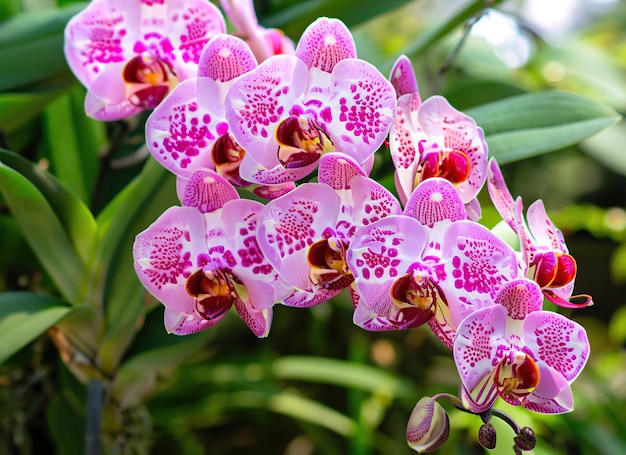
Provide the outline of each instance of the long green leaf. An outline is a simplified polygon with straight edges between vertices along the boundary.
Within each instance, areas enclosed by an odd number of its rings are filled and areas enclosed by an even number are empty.
[[[32,341],[65,316],[71,308],[64,301],[54,298],[28,292],[9,292],[0,294],[0,363],[4,362],[9,357]]]
[[[608,106],[583,96],[565,92],[543,92],[522,95],[505,99],[467,110],[466,113],[474,118],[479,126],[483,128],[489,148],[489,153],[501,163],[506,163],[564,148],[577,143],[597,133],[618,121],[619,115]]]
[[[69,19],[86,5],[81,3],[58,9],[50,9],[20,14],[4,22],[0,28],[0,61],[11,63],[3,65],[3,69],[0,73],[0,91],[6,91],[29,85],[63,73],[70,74],[63,52],[64,28]]]
[[[178,203],[175,188],[173,175],[153,160],[149,160],[140,175],[115,198],[99,217],[99,231],[102,239],[94,266],[93,295],[103,300],[108,330],[104,338],[99,354],[100,364],[104,371],[114,372],[125,348],[132,339],[137,322],[143,315],[146,292],[135,274],[133,263],[132,248],[135,236],[153,222],[167,208]]]
[[[47,90],[36,91],[23,93],[6,93],[0,94],[0,125],[7,134],[13,133],[20,127],[37,116],[48,103],[64,92],[64,89],[55,87]]]
[[[11,152],[0,149],[0,163],[10,167],[25,177],[44,197],[66,232],[77,253],[86,264],[95,242],[96,230],[96,221],[87,206],[64,186],[59,183],[54,177],[37,165]]]
[[[278,359],[272,365],[272,373],[281,379],[299,380],[337,385],[370,392],[386,393],[393,397],[415,398],[416,393],[414,388],[408,380],[400,378],[380,369],[362,364],[340,360],[321,357],[299,356],[290,356]]]
[[[52,172],[79,198],[84,201],[90,201],[93,183],[96,179],[98,161],[98,151],[105,142],[105,128],[104,124],[87,117],[84,112],[83,102],[85,94],[83,89],[76,86],[74,90],[54,100],[44,111],[44,121],[46,144],[50,155]]]
[[[45,198],[36,186],[19,173],[0,162],[0,190],[3,194],[12,214],[18,223],[26,240],[44,268],[54,281],[62,295],[70,302],[76,302],[85,272],[85,268],[63,226]]]
[[[166,346],[142,352],[133,356],[122,364],[111,386],[110,395],[123,408],[135,406],[143,402],[145,398],[154,393],[161,384],[162,380],[175,372],[178,366],[182,364],[199,351],[206,345],[207,337],[213,336],[209,330],[183,338],[172,336],[172,343]]]

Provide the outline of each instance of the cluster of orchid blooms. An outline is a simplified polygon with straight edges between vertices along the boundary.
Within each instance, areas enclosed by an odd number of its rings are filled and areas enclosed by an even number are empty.
[[[574,409],[570,385],[588,360],[589,345],[584,328],[556,312],[542,310],[544,298],[565,308],[591,305],[589,296],[577,296],[578,303],[571,303],[577,265],[539,200],[524,213],[521,199],[512,198],[496,162],[489,159],[482,129],[438,95],[422,101],[409,59],[400,56],[388,79],[369,63],[357,58],[355,44],[347,27],[337,19],[321,18],[310,24],[296,45],[278,31],[259,26],[251,1],[222,1],[222,8],[239,32],[228,35],[221,11],[207,0],[95,0],[67,25],[65,50],[70,66],[88,90],[85,105],[88,115],[101,120],[116,120],[153,108],[146,124],[146,143],[154,158],[177,177],[177,191],[182,206],[171,207],[135,239],[135,268],[142,283],[165,307],[165,328],[179,336],[205,330],[218,322],[233,306],[257,337],[268,336],[275,303],[301,308],[321,304],[347,288],[354,305],[354,324],[371,331],[410,329],[426,324],[452,352],[463,384],[457,406],[488,419],[497,398],[541,413],[561,413]],[[434,398],[420,401],[409,422],[407,438],[414,450],[425,451],[438,447],[448,433],[447,417],[438,422]],[[494,207],[519,238],[520,253],[478,222],[481,210],[476,196],[486,182]],[[369,177],[376,151],[387,141],[395,168],[397,199],[389,190]],[[526,430],[517,432],[516,451],[528,448],[521,442]],[[255,194],[255,199],[241,199],[239,194]]]

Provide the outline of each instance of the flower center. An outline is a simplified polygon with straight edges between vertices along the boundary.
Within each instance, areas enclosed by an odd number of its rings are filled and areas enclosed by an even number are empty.
[[[506,401],[518,401],[532,392],[539,384],[540,374],[538,367],[532,357],[525,353],[520,351],[513,351],[499,362],[496,368],[494,379],[497,389]]]
[[[316,287],[332,290],[337,290],[345,288],[355,280],[347,264],[346,257],[346,244],[341,240],[331,237],[330,238],[317,241],[310,246],[307,255],[307,260],[311,269],[310,274],[310,278]]]
[[[168,93],[178,82],[173,69],[164,61],[159,58],[146,53],[134,57],[127,62],[123,70],[123,80],[127,85],[130,92],[128,99],[133,105],[147,109],[153,109],[163,100]]]
[[[570,255],[566,253],[556,252],[549,252],[540,255],[535,262],[536,266],[534,274],[534,279],[541,288],[558,288],[567,285],[575,278],[577,271],[577,267],[575,259]]]
[[[464,182],[469,178],[470,172],[470,160],[466,153],[458,150],[454,150],[447,152],[438,152],[428,153],[425,157],[421,165],[421,169],[416,175],[416,179],[415,186],[426,179],[434,177],[440,177],[445,179],[456,185]]]
[[[431,311],[434,313],[434,306],[437,300],[438,292],[437,286],[427,277],[410,272],[397,279],[392,286],[390,293],[395,303],[400,307],[409,305],[417,308],[423,311]]]
[[[186,285],[186,290],[189,295],[195,299],[195,307],[197,312],[205,319],[210,320],[221,316],[228,311],[236,299],[240,299],[239,289],[244,288],[239,279],[230,273],[217,268],[215,271],[199,269],[187,278]]]
[[[239,168],[242,160],[245,154],[245,150],[239,145],[231,134],[227,133],[219,136],[213,145],[211,157],[216,167],[216,172],[233,184],[240,187],[249,185],[249,182],[247,182],[240,177]]]
[[[281,122],[276,129],[275,138],[279,146],[277,155],[280,162],[285,168],[300,168],[311,164],[319,160],[322,154],[336,151],[332,142],[320,126],[312,119],[304,117],[290,116]]]

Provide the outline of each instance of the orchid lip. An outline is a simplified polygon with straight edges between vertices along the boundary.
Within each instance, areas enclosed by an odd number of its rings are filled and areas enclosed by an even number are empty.
[[[235,276],[228,272],[218,268],[213,271],[200,269],[195,272],[188,277],[186,283],[186,290],[189,295],[195,299],[195,307],[198,314],[208,320],[219,318],[225,314],[239,297],[236,284],[242,284]]]
[[[292,115],[281,122],[276,129],[275,136],[276,141],[279,145],[277,155],[279,162],[286,168],[299,168],[307,166],[316,162],[323,154],[336,151],[332,142],[322,128],[315,120],[305,117],[299,117]]]
[[[129,102],[133,105],[147,109],[153,109],[161,102],[178,81],[174,71],[165,61],[157,57],[147,53],[143,53],[134,57],[127,61],[123,69],[122,74],[123,80],[127,84],[130,94],[128,97]]]
[[[232,134],[227,133],[219,136],[212,146],[211,157],[215,165],[217,173],[233,184],[242,187],[251,184],[240,177],[239,169],[243,158],[245,154],[245,150],[238,144]]]
[[[390,292],[393,300],[399,306],[412,306],[424,311],[432,311],[434,314],[434,307],[439,292],[437,286],[428,278],[410,272],[397,279],[392,286]]]
[[[529,394],[538,386],[540,378],[540,372],[538,366],[531,356],[524,352],[519,351],[511,352],[500,361],[495,369],[494,381],[500,394],[518,401]]]
[[[334,238],[318,240],[310,246],[307,255],[307,260],[311,269],[310,274],[310,279],[316,287],[332,290],[337,290],[345,288],[353,282],[354,278],[346,262],[346,246],[344,242]]]
[[[421,169],[418,173],[419,179],[416,183],[432,177],[440,177],[445,179],[456,185],[460,184],[468,180],[471,168],[469,156],[466,153],[458,150],[453,150],[448,152],[440,152],[428,153],[425,157],[422,164]]]
[[[534,274],[534,279],[542,289],[549,288],[557,288],[562,287],[572,282],[575,278],[577,271],[577,265],[575,259],[570,255],[566,253],[556,252],[549,252],[540,255],[535,262],[536,268]]]

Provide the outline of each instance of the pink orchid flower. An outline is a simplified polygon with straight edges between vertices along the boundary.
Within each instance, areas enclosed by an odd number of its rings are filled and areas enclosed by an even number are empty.
[[[257,63],[250,49],[241,39],[225,34],[219,34],[211,39],[204,48],[199,60],[198,77],[188,79],[176,86],[170,94],[151,114],[146,123],[146,142],[151,153],[162,165],[182,179],[187,179],[196,170],[202,168],[212,168],[232,184],[241,187],[247,187],[252,184],[241,178],[239,168],[246,151],[237,142],[231,133],[225,116],[224,101],[229,88],[238,77],[256,67]],[[259,196],[269,198],[277,197],[294,188],[291,183],[286,185],[264,186],[256,185],[251,189]]]
[[[283,32],[277,29],[267,29],[259,25],[252,0],[220,0],[221,6],[225,13],[237,30],[236,35],[240,37],[248,44],[258,61],[261,62],[273,55],[294,53],[294,44],[292,40],[285,36]]]
[[[358,325],[369,330],[388,330],[413,328],[428,322],[434,332],[446,346],[452,347],[457,325],[465,315],[477,308],[491,303],[500,286],[518,274],[515,252],[487,229],[469,220],[463,203],[453,184],[442,178],[431,178],[419,184],[406,205],[404,215],[389,218],[358,229],[348,252],[348,263],[355,278],[355,286],[360,296],[353,321]]]
[[[85,9],[70,20],[65,29],[65,53],[69,66],[80,81],[88,90],[85,105],[86,114],[99,120],[116,120],[137,114],[144,110],[156,107],[179,81],[195,76],[200,55],[203,47],[213,35],[225,32],[225,22],[219,9],[207,0],[93,0]]]
[[[357,226],[374,222],[389,215],[400,213],[400,206],[391,193],[382,186],[368,178],[357,163],[344,155],[333,153],[323,156],[320,163],[319,183],[306,183],[285,195],[269,202],[259,218],[257,236],[260,248],[286,284],[292,288],[292,295],[284,300],[285,305],[301,307],[310,306],[326,301],[351,284],[354,278],[346,262],[346,252]]]
[[[535,412],[546,413],[563,413],[573,409],[573,399],[570,385],[582,370],[588,358],[590,349],[586,333],[583,327],[559,314],[541,310],[543,296],[538,284],[523,278],[508,282],[499,292],[494,305],[477,310],[466,317],[458,327],[453,350],[455,362],[463,383],[463,399],[471,412],[481,413],[492,407],[498,396],[511,405],[520,405]]]
[[[389,141],[392,158],[396,171],[396,187],[401,201],[406,202],[417,185],[426,179],[434,177],[442,177],[454,184],[465,204],[470,204],[468,211],[472,219],[479,219],[479,206],[475,198],[485,182],[488,150],[482,129],[478,127],[473,119],[453,108],[446,99],[440,96],[433,96],[425,101],[421,101],[410,61],[403,55],[397,61],[392,70],[390,79],[398,95],[397,117],[391,128]]]
[[[355,159],[363,167],[385,139],[395,113],[395,94],[392,86],[377,69],[367,62],[357,59],[354,42],[348,28],[337,19],[320,18],[308,27],[298,43],[295,55],[276,55],[266,60],[253,70],[237,79],[229,91],[226,101],[226,116],[235,139],[247,151],[240,168],[242,177],[249,181],[265,184],[277,184],[298,180],[310,174],[317,166],[322,155],[332,152],[340,152]]]
[[[562,233],[553,223],[548,216],[542,201],[538,200],[531,204],[527,211],[528,226],[524,220],[522,199],[519,197],[514,201],[507,187],[497,162],[492,158],[489,163],[488,190],[494,205],[504,220],[519,237],[522,250],[524,273],[538,283],[547,299],[560,306],[570,308],[576,308],[593,305],[592,297],[584,294],[572,296],[577,268],[576,260],[570,255]]]
[[[277,277],[276,272],[263,256],[256,241],[256,229],[258,217],[264,206],[259,202],[239,199],[235,189],[224,179],[210,169],[200,169],[191,176],[183,193],[183,207],[171,207],[150,226],[136,237],[133,251],[136,271],[145,288],[165,305],[165,326],[168,331],[180,335],[194,333],[215,325],[233,306],[255,335],[262,337],[267,336],[271,324]]]

